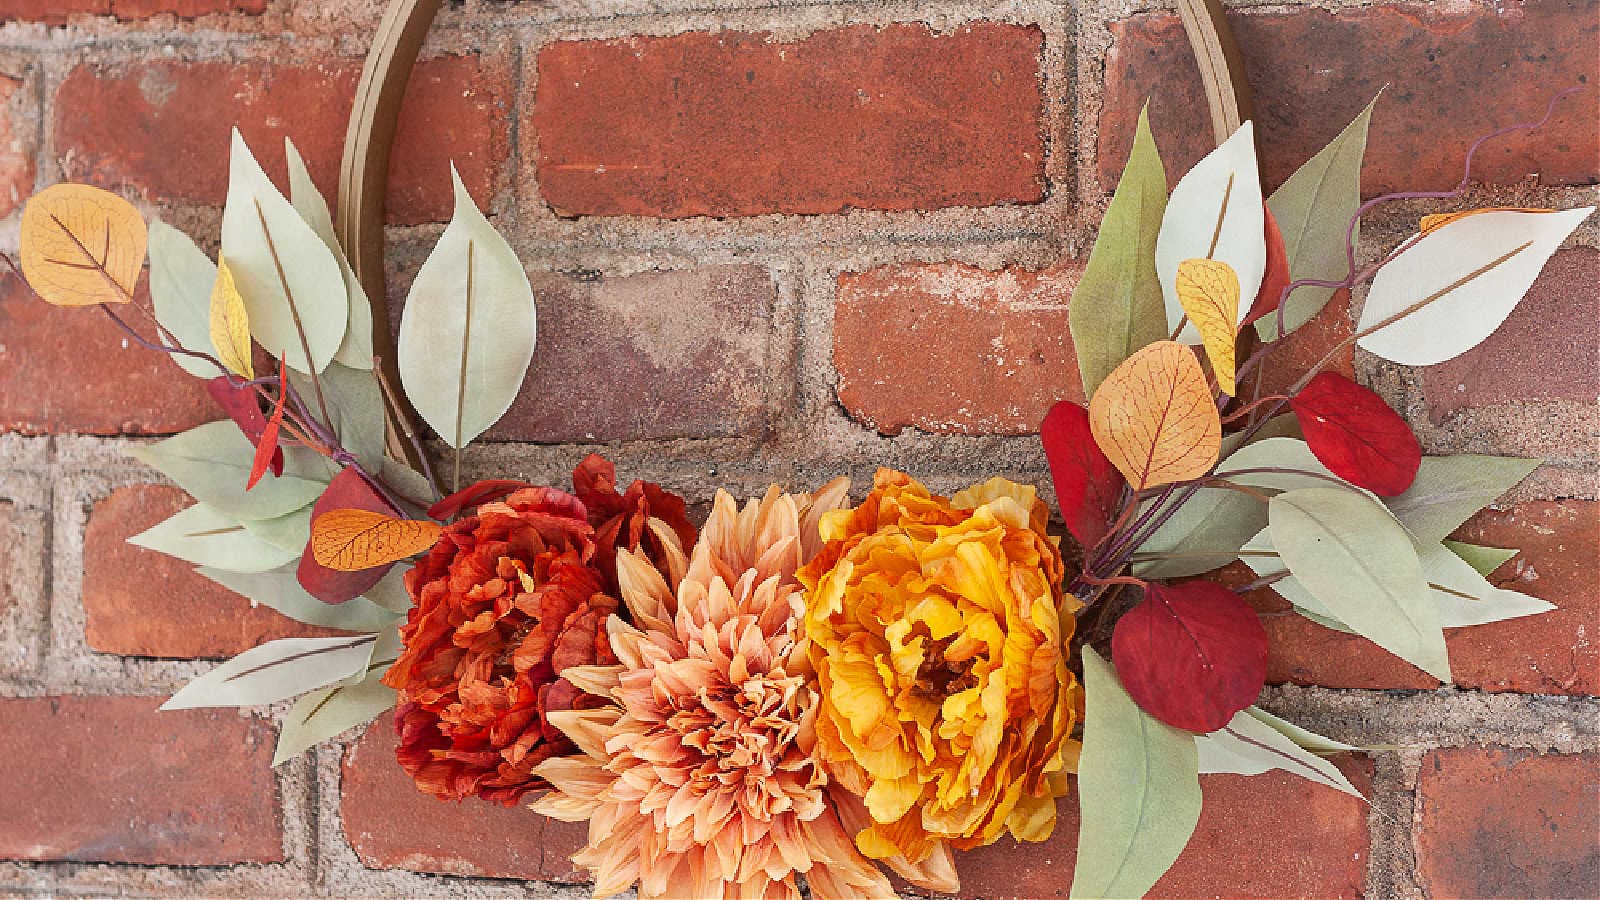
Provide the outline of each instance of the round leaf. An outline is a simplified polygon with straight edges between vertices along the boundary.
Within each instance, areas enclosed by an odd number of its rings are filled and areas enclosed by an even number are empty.
[[[442,531],[442,526],[430,521],[403,519],[381,513],[359,509],[339,509],[317,516],[312,523],[311,545],[317,564],[340,571],[359,571],[389,564],[432,548]]]
[[[148,247],[150,267],[149,284],[153,310],[157,321],[183,348],[193,351],[213,353],[209,324],[211,293],[217,279],[217,267],[201,249],[184,233],[156,219],[149,224]],[[220,375],[217,367],[208,360],[175,353],[168,357],[183,370],[194,376],[209,379]]]
[[[1116,512],[1116,505],[1124,483],[1123,477],[1095,442],[1090,426],[1088,413],[1079,404],[1060,400],[1050,410],[1040,427],[1040,436],[1050,467],[1060,510],[1068,529],[1084,548],[1092,547],[1104,537]]]
[[[33,196],[24,207],[19,236],[21,269],[31,288],[41,297],[54,305],[77,306],[130,302],[143,266],[147,247],[147,231],[143,218],[129,201],[102,189],[80,184],[64,183],[51,186]]]
[[[1093,397],[1089,410],[1091,430],[1098,445],[1136,491],[1203,476],[1217,460],[1221,437],[1220,419],[1207,380],[1191,348],[1175,342],[1161,341],[1142,348],[1113,371]]]
[[[1384,496],[1397,496],[1412,486],[1421,462],[1421,446],[1407,423],[1376,393],[1335,372],[1320,372],[1290,402],[1300,424],[1307,446],[1328,469],[1346,481]]]

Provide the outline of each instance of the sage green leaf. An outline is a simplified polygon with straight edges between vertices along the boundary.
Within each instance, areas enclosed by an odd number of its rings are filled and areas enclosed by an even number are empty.
[[[1466,561],[1440,543],[1429,547],[1418,547],[1424,575],[1438,609],[1440,622],[1443,627],[1465,627],[1547,612],[1557,607],[1547,601],[1518,592],[1496,587]]]
[[[210,336],[210,306],[212,289],[216,279],[217,267],[201,249],[184,233],[158,220],[152,220],[148,228],[149,282],[152,305],[156,320],[184,349],[216,355]],[[169,355],[173,362],[191,375],[208,380],[222,374],[217,366],[206,360],[174,353]]]
[[[349,306],[343,273],[327,246],[269,180],[235,128],[233,132],[228,192],[222,223],[222,256],[226,259],[245,304],[252,335],[268,351],[299,372],[321,372],[343,343]]]
[[[1290,491],[1273,497],[1268,506],[1269,535],[1285,566],[1318,601],[1356,632],[1448,684],[1450,671],[1438,612],[1430,597],[1420,562],[1407,533],[1385,508],[1362,494],[1336,488],[1317,487]]]
[[[1443,540],[1475,513],[1497,499],[1534,471],[1541,461],[1536,459],[1467,455],[1424,457],[1413,485],[1402,494],[1385,500],[1389,508],[1420,544],[1429,545]]]
[[[353,453],[366,471],[376,474],[382,466],[385,452],[385,409],[381,389],[373,370],[352,368],[335,361],[319,376],[335,434],[342,446]],[[309,377],[291,373],[290,379],[296,390],[315,408],[314,392]]]
[[[1323,603],[1314,596],[1291,574],[1272,582],[1270,588],[1282,598],[1292,604],[1296,612],[1316,623],[1342,633],[1355,634],[1354,630],[1341,620]],[[1240,559],[1260,577],[1283,575],[1287,570],[1273,545],[1268,529],[1264,528],[1240,549]]]
[[[533,355],[536,336],[535,300],[528,278],[514,252],[473,203],[458,175],[452,170],[456,201],[453,218],[416,276],[407,297],[398,338],[398,364],[403,387],[421,417],[447,445],[459,449],[494,424],[514,401]]]
[[[1276,437],[1304,438],[1297,417],[1292,413],[1285,413],[1274,417],[1266,422],[1246,441],[1247,432],[1241,431],[1223,436],[1219,457],[1225,461],[1229,456],[1247,443],[1253,443]]]
[[[1376,96],[1336,138],[1298,169],[1266,201],[1284,239],[1291,281],[1306,279],[1342,281],[1350,274],[1346,250],[1347,230],[1361,202],[1360,179],[1371,114],[1376,103]],[[1292,292],[1284,307],[1285,332],[1293,331],[1315,316],[1335,293],[1335,288],[1301,287]],[[1277,315],[1265,316],[1255,324],[1261,339],[1271,341],[1277,336]],[[1352,238],[1359,236],[1359,224]]]
[[[393,706],[397,698],[396,691],[380,682],[387,666],[372,671],[356,685],[341,684],[315,691],[300,698],[283,717],[272,764],[276,766],[295,757],[315,745],[338,735],[348,729],[371,721]]]
[[[195,570],[200,574],[249,599],[252,603],[267,606],[288,617],[307,624],[357,632],[378,632],[396,623],[402,616],[385,608],[362,596],[339,604],[327,604],[313,597],[298,583],[296,564],[291,563],[269,571],[242,573],[206,566]]]
[[[166,701],[159,709],[165,710],[210,707],[230,707],[264,705],[325,686],[364,669],[371,659],[377,635],[361,635],[351,637],[291,638],[272,641],[246,651],[192,681]]]
[[[1069,326],[1078,361],[1085,395],[1090,396],[1109,373],[1136,350],[1166,337],[1164,299],[1155,267],[1155,246],[1167,200],[1167,179],[1148,124],[1148,107],[1141,111],[1130,156],[1100,226],[1097,238],[1069,306]]]
[[[368,298],[338,239],[333,220],[324,197],[317,189],[297,149],[286,135],[285,149],[288,166],[291,205],[323,242],[336,259],[343,274],[348,298],[348,316],[343,340],[334,357],[336,362],[355,369],[368,370],[373,369],[372,330],[372,313]]]
[[[325,482],[292,475],[288,460],[301,460],[303,456],[286,453],[286,467],[283,476],[265,478],[249,491],[245,487],[255,452],[249,441],[232,421],[218,421],[204,424],[158,443],[134,446],[127,451],[129,455],[165,474],[196,499],[213,507],[221,513],[239,519],[263,519],[286,515],[314,502],[325,487]]]
[[[1195,736],[1200,774],[1221,773],[1251,776],[1274,770],[1281,770],[1359,798],[1365,799],[1343,773],[1330,762],[1307,751],[1281,732],[1242,710],[1222,730]]]
[[[1356,751],[1367,749],[1328,738],[1274,715],[1256,706],[1246,707],[1245,712],[1276,730],[1301,747],[1320,754]]]
[[[1111,666],[1085,645],[1083,652],[1086,698],[1083,745],[1077,772],[1081,817],[1077,857],[1070,893],[1071,898],[1126,898],[1142,896],[1173,863],[1188,842],[1199,819],[1202,799],[1198,776],[1198,756],[1193,734],[1167,725],[1149,716],[1127,695]]]
[[[1157,239],[1155,264],[1163,292],[1169,333],[1187,316],[1177,293],[1177,270],[1183,260],[1194,258],[1214,259],[1230,265],[1238,279],[1241,302],[1232,322],[1235,327],[1259,289],[1266,266],[1263,204],[1251,121],[1246,121],[1225,141],[1195,165],[1172,190]],[[1185,323],[1178,338],[1189,343],[1201,342],[1193,323]]]
[[[1499,548],[1477,545],[1446,539],[1441,544],[1468,563],[1475,571],[1484,576],[1488,576],[1514,557],[1519,551],[1514,548]]]
[[[127,539],[129,543],[202,566],[210,566],[240,572],[263,572],[286,564],[300,555],[300,549],[284,549],[250,532],[241,521],[203,503],[197,503],[184,509],[148,530]]]
[[[412,605],[412,600],[404,584],[404,575],[411,567],[410,563],[400,563],[395,566],[372,588],[368,590],[364,596],[375,604],[384,609],[403,616],[409,611]]]
[[[289,514],[269,519],[244,520],[242,524],[246,530],[262,541],[298,556],[303,552],[310,537],[310,526],[313,508],[310,504]]]
[[[402,462],[386,457],[381,466],[382,479],[401,497],[403,509],[412,518],[421,518],[428,507],[438,498],[425,476],[417,472]]]

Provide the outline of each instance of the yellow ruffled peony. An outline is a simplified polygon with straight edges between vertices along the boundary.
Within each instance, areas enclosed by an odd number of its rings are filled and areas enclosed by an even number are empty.
[[[860,506],[823,515],[820,525],[823,549],[797,574],[807,591],[807,632],[822,691],[817,751],[837,781],[864,798],[866,818],[855,840],[864,855],[881,860],[913,881],[938,890],[954,890],[952,850],[987,845],[1008,831],[1019,840],[1043,841],[1055,827],[1056,799],[1067,792],[1067,772],[1075,766],[1077,743],[1069,738],[1082,690],[1065,663],[1078,602],[1062,594],[1064,567],[1056,539],[1046,535],[1047,508],[1032,489],[997,477],[947,498],[935,496],[903,472],[878,471],[873,491]]]

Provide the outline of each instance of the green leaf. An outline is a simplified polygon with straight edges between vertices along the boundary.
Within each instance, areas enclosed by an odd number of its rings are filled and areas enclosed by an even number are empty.
[[[1221,730],[1196,736],[1200,773],[1222,773],[1254,776],[1273,770],[1281,770],[1359,798],[1365,799],[1343,773],[1331,763],[1305,750],[1284,734],[1245,711],[1241,711]]]
[[[141,533],[128,538],[129,543],[165,554],[198,565],[225,568],[241,572],[263,572],[286,564],[300,556],[300,549],[285,550],[251,533],[239,520],[203,503],[197,503],[180,511],[168,519]]]
[[[299,454],[286,453],[286,468],[283,476],[265,478],[248,492],[245,487],[255,452],[249,441],[232,421],[219,421],[204,424],[158,443],[131,447],[127,454],[165,474],[196,499],[217,509],[220,513],[240,519],[268,519],[291,513],[315,501],[325,487],[325,481],[296,476],[295,470],[315,474],[314,462]]]
[[[376,473],[383,465],[385,449],[385,408],[380,386],[373,370],[351,368],[334,361],[320,376],[334,431],[342,446],[353,453],[366,471]],[[313,389],[309,377],[291,373],[291,381],[302,397],[311,398]]]
[[[1291,281],[1306,279],[1341,281],[1349,275],[1345,233],[1360,204],[1360,178],[1372,110],[1377,102],[1376,96],[1343,131],[1292,175],[1266,201],[1284,238]],[[1333,288],[1301,287],[1292,292],[1284,308],[1285,331],[1294,331],[1317,314],[1334,294]],[[1268,315],[1255,323],[1261,339],[1271,341],[1277,334],[1277,315]]]
[[[1446,683],[1450,682],[1450,669],[1437,610],[1429,597],[1420,561],[1405,530],[1386,509],[1362,494],[1335,488],[1304,488],[1275,496],[1268,505],[1270,537],[1287,568],[1318,601],[1356,632]]]
[[[308,505],[294,512],[275,518],[243,521],[244,528],[262,541],[299,557],[310,539],[310,525],[313,507]]]
[[[1155,244],[1168,198],[1165,170],[1149,128],[1147,107],[1141,111],[1130,157],[1100,225],[1098,235],[1069,307],[1069,326],[1079,365],[1085,396],[1090,396],[1109,373],[1136,350],[1166,337],[1164,299],[1155,267]]]
[[[1441,541],[1479,510],[1497,499],[1533,472],[1541,460],[1504,457],[1458,455],[1424,457],[1415,480],[1407,491],[1384,502],[1419,543],[1427,545]]]
[[[1245,712],[1283,734],[1300,747],[1322,754],[1341,752],[1348,752],[1375,748],[1364,748],[1330,739],[1276,716],[1256,706],[1246,707]]]
[[[334,358],[336,362],[353,369],[368,370],[373,369],[372,330],[372,314],[369,300],[340,243],[325,199],[317,189],[297,149],[286,135],[285,149],[288,166],[291,204],[334,256],[343,273],[348,299],[348,315],[344,338]]]
[[[1198,821],[1202,803],[1198,774],[1198,756],[1193,734],[1159,722],[1141,710],[1121,686],[1112,667],[1087,646],[1083,650],[1086,699],[1083,746],[1078,769],[1081,821],[1076,864],[1070,894],[1071,898],[1122,898],[1142,896],[1170,867],[1187,844]]]
[[[1441,544],[1418,549],[1425,578],[1429,584],[1430,594],[1438,608],[1440,622],[1443,627],[1466,627],[1546,612],[1556,608],[1552,603],[1529,595],[1496,587],[1466,561]]]
[[[400,563],[395,566],[372,588],[368,590],[364,596],[380,607],[404,617],[412,607],[412,600],[404,584],[404,575],[412,566],[408,563]]]
[[[394,624],[402,618],[401,614],[385,608],[364,597],[359,597],[340,604],[327,604],[313,597],[298,583],[295,565],[290,564],[273,570],[253,573],[241,573],[207,566],[197,569],[198,573],[257,603],[303,623],[355,632],[378,632]]]
[[[152,220],[148,230],[148,249],[150,265],[150,292],[155,319],[184,349],[216,355],[210,336],[210,309],[212,288],[216,279],[217,267],[186,234],[158,220]],[[218,367],[205,360],[174,353],[169,355],[173,362],[189,374],[208,380],[222,374]]]
[[[1291,574],[1270,584],[1270,589],[1294,606],[1295,611],[1314,622],[1330,629],[1344,633],[1355,634],[1354,630],[1341,620],[1323,603],[1314,596]],[[1240,559],[1260,577],[1279,575],[1287,571],[1272,542],[1268,528],[1264,528],[1243,546],[1240,552]]]
[[[322,687],[363,670],[370,663],[376,639],[375,634],[351,637],[291,638],[272,641],[246,651],[187,684],[160,707],[164,710],[209,707],[230,707],[264,705]]]
[[[222,256],[226,259],[246,307],[252,335],[270,353],[281,356],[288,366],[302,372],[321,372],[340,347],[345,333],[349,304],[342,271],[331,251],[268,179],[235,128],[233,133],[228,193],[222,221]],[[309,361],[304,347],[309,345]]]
[[[1488,576],[1514,557],[1519,551],[1514,548],[1498,548],[1477,545],[1446,539],[1441,544],[1470,565],[1481,575]]]
[[[1246,441],[1246,430],[1223,436],[1221,447],[1221,459],[1225,460],[1240,448],[1248,443],[1254,443],[1277,437],[1304,438],[1296,416],[1291,412],[1276,416],[1266,422]]]
[[[310,693],[300,698],[283,718],[272,765],[276,766],[299,755],[306,750],[351,728],[371,721],[395,704],[397,693],[380,681],[388,666],[373,670],[357,685],[337,685]]]
[[[417,275],[407,297],[398,338],[397,359],[403,387],[421,417],[447,445],[459,449],[487,429],[503,415],[517,395],[533,355],[536,336],[535,300],[528,278],[514,252],[474,204],[453,168],[456,202],[453,218]]]

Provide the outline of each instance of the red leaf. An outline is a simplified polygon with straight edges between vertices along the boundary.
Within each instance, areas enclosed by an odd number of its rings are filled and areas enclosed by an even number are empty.
[[[1313,378],[1290,402],[1309,448],[1328,469],[1348,482],[1388,497],[1403,493],[1413,482],[1420,466],[1422,448],[1408,424],[1377,394],[1336,373],[1324,372]]]
[[[1230,589],[1210,581],[1193,580],[1171,585],[1152,583],[1145,588],[1145,599],[1118,620],[1112,639],[1113,663],[1126,690],[1147,713],[1171,726],[1206,734],[1224,727],[1236,713],[1254,703],[1265,681],[1269,639],[1254,610]]]
[[[474,507],[506,496],[518,490],[532,486],[525,482],[516,480],[483,480],[475,483],[440,500],[427,510],[427,515],[431,518],[438,520],[448,519],[467,507]]]
[[[1259,290],[1240,326],[1248,325],[1265,316],[1276,312],[1282,297],[1282,292],[1291,282],[1285,243],[1280,230],[1270,210],[1264,207],[1264,233],[1267,251],[1266,267]]]
[[[270,464],[275,460],[279,461],[275,476],[281,472],[281,455],[278,445],[287,393],[286,367],[280,362],[279,383],[279,391],[274,407],[273,412],[256,443],[256,452],[246,487],[247,491],[253,488],[259,481]]]
[[[1091,432],[1088,414],[1082,407],[1069,401],[1059,401],[1048,412],[1040,428],[1040,435],[1050,467],[1061,512],[1069,531],[1085,549],[1096,545],[1109,529],[1125,479],[1096,444]]]
[[[316,563],[309,540],[297,570],[297,578],[306,591],[323,602],[333,604],[343,603],[366,592],[387,574],[393,563],[354,572],[338,571]],[[338,509],[360,509],[392,515],[402,515],[377,493],[355,469],[345,468],[336,475],[313,507],[313,520],[327,512]]]
[[[260,408],[254,389],[235,387],[226,376],[219,376],[207,382],[207,391],[253,445],[258,445],[267,425],[267,419]],[[281,476],[285,459],[280,445],[272,454],[270,466],[274,476]]]

